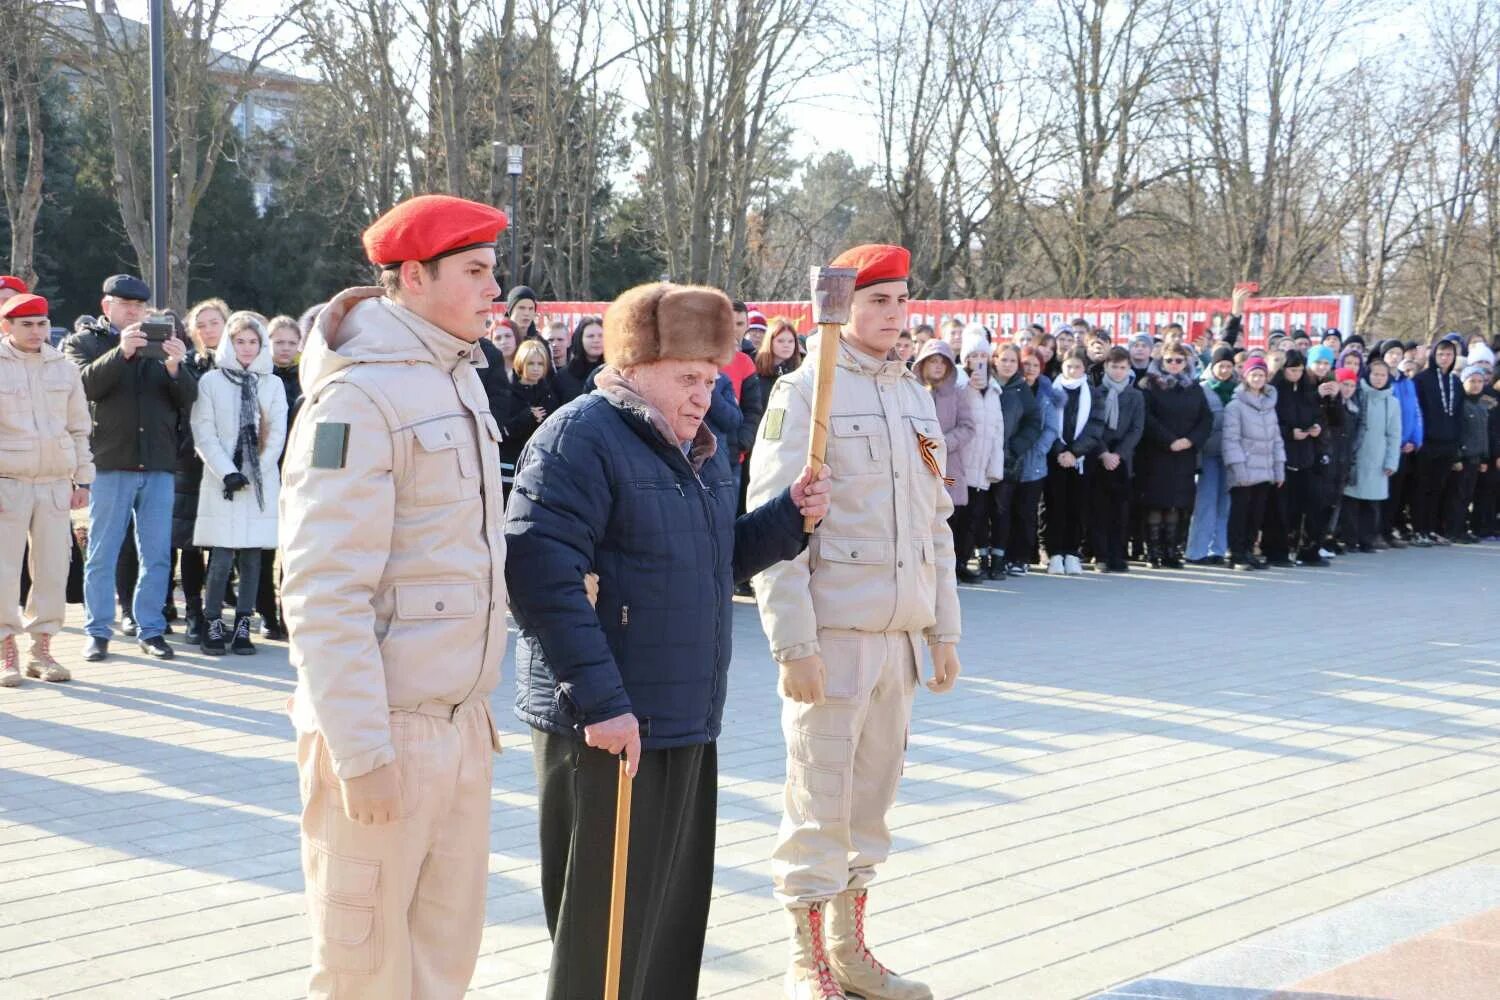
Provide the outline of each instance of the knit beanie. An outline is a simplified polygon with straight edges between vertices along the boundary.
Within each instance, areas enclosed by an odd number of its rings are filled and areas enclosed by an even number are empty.
[[[537,294],[529,286],[517,285],[511,289],[506,298],[507,311],[513,310],[518,302],[525,300],[531,300],[534,304],[538,302]]]
[[[1483,366],[1471,363],[1462,370],[1461,377],[1461,381],[1466,381],[1472,377],[1476,377],[1487,380],[1489,373],[1487,369]]]
[[[1309,349],[1307,353],[1307,361],[1310,365],[1321,361],[1325,361],[1330,364],[1334,363],[1336,359],[1335,355],[1332,349],[1326,346],[1320,344]]]
[[[1341,367],[1335,370],[1335,377],[1338,382],[1357,382],[1357,373],[1353,368]]]
[[[1236,352],[1232,347],[1226,346],[1221,346],[1214,349],[1211,355],[1210,366],[1218,363],[1222,361],[1228,361],[1232,363],[1234,361]]]
[[[1256,356],[1248,357],[1243,366],[1243,371],[1247,374],[1251,371],[1255,370],[1268,371],[1268,365],[1264,358]]]

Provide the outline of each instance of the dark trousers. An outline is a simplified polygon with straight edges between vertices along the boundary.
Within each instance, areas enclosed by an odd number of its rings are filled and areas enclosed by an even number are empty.
[[[1392,537],[1397,529],[1407,533],[1411,528],[1411,512],[1413,485],[1414,454],[1402,451],[1400,455],[1397,471],[1388,479],[1388,499],[1382,502],[1380,530],[1385,537]]]
[[[1343,500],[1342,512],[1344,536],[1348,544],[1363,547],[1371,546],[1380,532],[1385,501],[1361,500],[1346,496]]]
[[[1442,520],[1451,500],[1457,477],[1453,467],[1458,458],[1451,450],[1424,451],[1417,452],[1414,475],[1415,498],[1413,515],[1414,531],[1424,534],[1437,534],[1443,529]]]
[[[1443,533],[1450,538],[1459,538],[1469,531],[1469,510],[1475,495],[1480,476],[1478,461],[1464,461],[1462,470],[1454,474],[1454,483],[1448,492]]]
[[[206,578],[206,555],[203,549],[195,546],[191,546],[179,550],[177,565],[184,598],[185,613],[202,615]]]
[[[1084,476],[1075,469],[1068,469],[1052,464],[1046,482],[1047,517],[1046,530],[1046,547],[1048,556],[1079,556],[1084,532],[1087,501],[1087,487]]]
[[[1237,561],[1245,561],[1253,552],[1257,534],[1263,532],[1268,508],[1276,506],[1270,502],[1274,486],[1269,483],[1259,483],[1254,485],[1231,487],[1230,492],[1230,510],[1228,524],[1228,543],[1231,557]]]
[[[266,625],[279,623],[281,619],[279,604],[279,565],[277,561],[275,548],[262,551],[256,599],[256,610]]]
[[[712,888],[716,822],[717,768],[716,743],[644,752],[634,783],[620,990],[621,1000],[695,1000],[697,993]],[[618,772],[618,759],[571,737],[532,731],[533,749],[539,792],[538,805],[542,895],[553,951],[546,1000],[598,1000],[602,996],[610,901]]]
[[[1004,527],[1008,522],[1009,483],[996,483],[985,489],[969,488],[967,505],[956,508],[952,519],[956,560],[958,566],[965,566],[977,548],[982,556],[991,548],[1005,550]]]
[[[1035,563],[1038,557],[1038,529],[1039,505],[1044,491],[1045,479],[1039,479],[1016,484],[1012,493],[1009,508],[1008,529],[1003,536],[1007,562],[1027,565]]]
[[[1273,539],[1275,556],[1283,557],[1293,554],[1309,554],[1316,551],[1323,539],[1325,523],[1322,516],[1322,484],[1318,470],[1287,468],[1285,487],[1278,491],[1280,502],[1276,505],[1280,516],[1280,539]],[[1271,533],[1268,526],[1266,533],[1268,538]]]
[[[207,620],[218,619],[222,614],[231,569],[237,568],[238,572],[235,607],[237,617],[247,617],[252,613],[256,585],[260,570],[262,550],[257,548],[237,549],[214,547],[211,551],[207,576],[204,610]]]
[[[1123,462],[1113,472],[1096,463],[1086,478],[1089,498],[1089,528],[1091,549],[1095,559],[1115,567],[1126,564],[1130,517],[1131,479]]]
[[[1474,497],[1471,529],[1474,534],[1482,538],[1491,537],[1497,533],[1497,510],[1500,510],[1500,464],[1492,457],[1488,470],[1480,474]]]

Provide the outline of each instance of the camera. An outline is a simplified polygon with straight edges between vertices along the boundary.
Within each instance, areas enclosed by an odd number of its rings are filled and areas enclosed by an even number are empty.
[[[147,318],[140,325],[140,329],[147,339],[147,344],[138,351],[140,357],[162,361],[166,360],[163,343],[175,334],[175,326],[170,316],[158,315]]]

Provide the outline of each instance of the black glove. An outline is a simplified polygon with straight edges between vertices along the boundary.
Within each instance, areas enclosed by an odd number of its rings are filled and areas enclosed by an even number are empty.
[[[232,500],[235,493],[249,485],[249,479],[241,473],[235,472],[223,478],[223,495],[225,500]]]

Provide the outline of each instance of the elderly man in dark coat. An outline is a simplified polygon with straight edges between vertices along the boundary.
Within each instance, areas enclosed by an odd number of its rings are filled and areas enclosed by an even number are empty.
[[[691,1000],[697,989],[712,884],[717,792],[717,749],[730,659],[734,584],[804,550],[803,516],[819,518],[828,510],[827,472],[817,479],[807,470],[789,489],[737,520],[734,462],[704,423],[719,370],[738,348],[730,300],[717,290],[660,283],[628,290],[605,315],[605,367],[596,376],[597,391],[564,405],[537,430],[520,459],[507,514],[507,581],[519,634],[516,714],[531,727],[538,784],[543,897],[554,948],[547,997],[556,1000],[602,996],[618,771],[614,755],[623,753],[635,775],[620,997],[630,1000]]]

